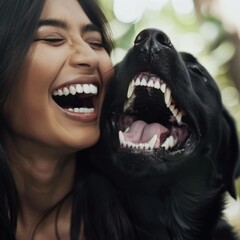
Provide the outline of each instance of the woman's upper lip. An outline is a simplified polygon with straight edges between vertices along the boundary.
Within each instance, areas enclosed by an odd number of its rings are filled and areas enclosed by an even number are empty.
[[[84,76],[73,78],[72,78],[69,80],[67,80],[60,84],[55,87],[54,88],[52,92],[58,89],[66,87],[70,85],[77,84],[92,84],[97,86],[98,88],[101,87],[102,83],[102,82],[98,76],[90,75],[84,75]]]

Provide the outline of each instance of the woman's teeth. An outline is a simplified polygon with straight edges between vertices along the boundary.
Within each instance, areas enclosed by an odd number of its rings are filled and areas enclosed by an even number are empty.
[[[68,108],[67,110],[71,112],[80,113],[90,113],[94,112],[94,108]]]
[[[97,95],[98,93],[98,89],[97,85],[84,83],[85,84],[73,84],[63,87],[57,89],[53,91],[52,96],[53,100],[62,108],[70,112],[79,113],[92,113],[95,111],[94,104],[94,99]]]
[[[53,92],[53,96],[68,96],[69,94],[74,95],[77,93],[81,93],[97,95],[98,91],[98,87],[92,84],[74,84],[72,85],[71,85],[61,88],[58,89]]]

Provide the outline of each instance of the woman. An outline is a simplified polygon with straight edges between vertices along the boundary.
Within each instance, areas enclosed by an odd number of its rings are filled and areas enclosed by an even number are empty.
[[[1,163],[0,238],[8,240],[13,239],[21,240],[36,239],[92,239],[107,239],[107,236],[98,237],[102,230],[91,229],[91,216],[83,211],[86,204],[84,194],[85,178],[84,161],[81,157],[81,150],[93,145],[99,139],[99,118],[106,87],[112,73],[112,65],[109,55],[112,46],[107,30],[103,27],[107,21],[94,0],[0,0],[0,51],[1,55],[0,70],[1,135]]]

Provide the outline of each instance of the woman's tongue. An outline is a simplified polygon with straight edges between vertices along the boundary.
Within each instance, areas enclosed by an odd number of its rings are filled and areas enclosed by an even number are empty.
[[[147,143],[151,140],[154,135],[157,135],[157,140],[155,144],[155,148],[158,148],[165,140],[168,137],[169,133],[169,129],[158,123],[154,123],[148,124],[142,120],[138,120],[138,121],[133,122],[128,131],[123,133],[124,137],[126,141],[131,142],[135,144],[143,143]]]

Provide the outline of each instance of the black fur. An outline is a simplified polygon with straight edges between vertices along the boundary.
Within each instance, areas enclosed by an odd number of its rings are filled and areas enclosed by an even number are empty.
[[[136,240],[231,240],[237,239],[229,225],[222,220],[222,213],[226,191],[236,198],[234,183],[236,175],[236,169],[239,164],[239,154],[238,141],[234,122],[222,104],[219,90],[213,79],[204,67],[190,54],[177,52],[166,34],[156,29],[146,29],[137,36],[135,43],[121,63],[117,65],[114,78],[110,85],[103,110],[101,126],[102,130],[102,136],[97,146],[89,151],[93,152],[92,163],[110,180],[104,191],[115,189],[125,200],[114,198],[115,204],[121,206],[120,211],[125,211],[128,217],[121,218],[123,222],[129,219],[128,226],[134,230]],[[129,121],[140,119],[148,123],[158,122],[171,129],[171,124],[176,125],[179,138],[183,128],[169,121],[171,113],[167,109],[163,100],[163,95],[159,90],[143,87],[136,87],[135,92],[136,97],[124,113],[124,108],[128,87],[132,79],[141,72],[153,74],[163,80],[171,90],[175,105],[185,113],[183,119],[183,126],[187,126],[187,136],[173,148],[165,150],[165,147],[159,147],[152,150],[141,150],[120,146],[118,135],[119,130],[124,131]],[[105,200],[111,199],[110,193]]]

